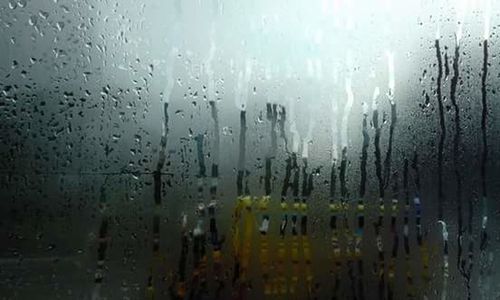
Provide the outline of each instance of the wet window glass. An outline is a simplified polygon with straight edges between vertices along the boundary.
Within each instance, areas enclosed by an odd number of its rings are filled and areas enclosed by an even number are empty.
[[[198,1],[3,0],[0,11],[0,299],[284,299],[499,299],[500,235],[499,229],[500,158],[500,60],[500,2],[493,0],[431,0]]]

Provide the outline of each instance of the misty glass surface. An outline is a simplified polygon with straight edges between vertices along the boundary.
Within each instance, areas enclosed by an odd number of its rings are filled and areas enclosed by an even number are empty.
[[[3,0],[0,9],[0,299],[490,299],[500,298],[500,233],[499,229],[500,169],[500,60],[500,2],[493,0],[372,0],[270,1],[174,0],[120,1],[77,0]]]

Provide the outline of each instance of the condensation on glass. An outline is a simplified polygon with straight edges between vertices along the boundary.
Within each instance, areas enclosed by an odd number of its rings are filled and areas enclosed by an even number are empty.
[[[496,0],[440,0],[204,1],[3,0],[0,7],[0,299],[266,299],[497,299],[500,294],[499,234],[500,158],[499,51],[500,6]]]

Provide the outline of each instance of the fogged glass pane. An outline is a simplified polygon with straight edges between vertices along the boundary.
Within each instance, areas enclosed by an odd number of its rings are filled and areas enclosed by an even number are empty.
[[[0,299],[496,299],[500,296],[500,240],[499,229],[500,165],[499,46],[500,4],[493,0],[413,0],[229,1],[213,0],[135,1],[4,0],[0,5]]]

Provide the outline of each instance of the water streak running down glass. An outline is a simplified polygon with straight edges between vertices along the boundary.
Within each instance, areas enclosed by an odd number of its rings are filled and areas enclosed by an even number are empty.
[[[191,0],[49,1],[7,0],[0,4],[0,256],[0,299],[285,299],[497,299],[500,294],[500,233],[499,229],[500,158],[499,54],[500,2],[488,0],[421,0],[207,1]]]

